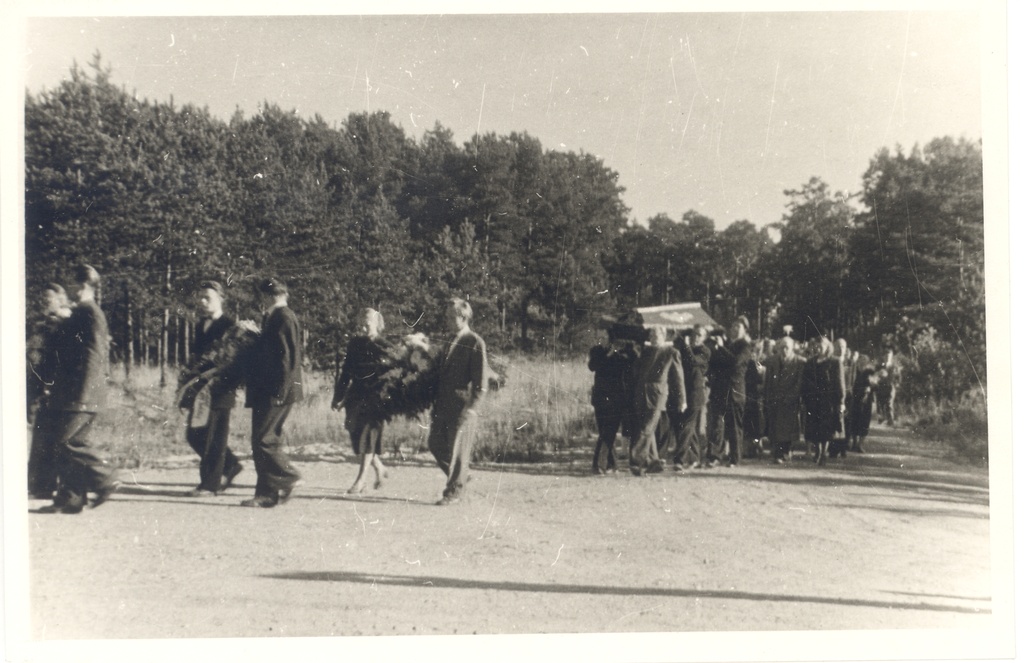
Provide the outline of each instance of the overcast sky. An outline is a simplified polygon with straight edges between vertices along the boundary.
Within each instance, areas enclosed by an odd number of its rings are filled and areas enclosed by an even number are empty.
[[[784,189],[795,189],[816,175],[836,190],[856,193],[871,156],[881,147],[910,146],[944,135],[977,139],[982,135],[981,48],[978,17],[967,12],[887,12],[610,14],[111,18],[32,18],[26,26],[25,87],[33,93],[57,85],[75,60],[84,66],[96,50],[113,69],[113,82],[152,100],[195,103],[226,119],[238,108],[251,117],[265,99],[308,118],[319,113],[328,123],[340,123],[352,112],[386,110],[410,137],[418,138],[437,122],[452,130],[459,145],[478,132],[528,132],[549,149],[592,152],[619,175],[631,217],[642,222],[661,211],[678,220],[689,208],[713,218],[720,229],[740,218],[762,225],[780,220],[785,211]]]

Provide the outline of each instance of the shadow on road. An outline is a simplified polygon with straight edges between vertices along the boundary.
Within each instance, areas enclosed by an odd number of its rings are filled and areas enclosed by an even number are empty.
[[[521,592],[584,594],[620,596],[651,596],[681,598],[757,601],[779,603],[813,603],[857,607],[963,613],[972,614],[991,614],[991,609],[923,602],[889,601],[836,597],[760,593],[729,590],[709,590],[548,584],[504,581],[473,580],[431,576],[375,575],[353,572],[295,572],[260,575],[264,578],[287,580],[354,583],[372,585],[385,585],[409,587],[426,587],[448,589],[491,590]]]
[[[825,474],[814,468],[808,468],[806,474],[796,474],[789,472],[782,474],[760,474],[755,476],[733,470],[697,471],[687,473],[684,478],[691,481],[722,480],[746,483],[764,482],[823,488],[850,487],[907,491],[912,497],[985,506],[989,504],[988,491],[971,486],[964,486],[949,482],[945,476],[942,481],[934,481],[908,470],[904,475],[895,477],[882,474],[875,475],[857,472],[829,472]]]

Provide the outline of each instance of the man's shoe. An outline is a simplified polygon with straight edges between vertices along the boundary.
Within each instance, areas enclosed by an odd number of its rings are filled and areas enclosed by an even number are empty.
[[[201,487],[202,486],[197,486],[197,487],[185,493],[185,496],[190,497],[215,497],[217,493]]]
[[[650,464],[647,469],[647,472],[652,474],[664,472],[664,466],[661,461],[657,461]]]
[[[42,514],[55,514],[61,512],[62,507],[58,505],[54,504],[50,504],[39,508],[34,512]]]
[[[442,506],[449,506],[460,502],[461,497],[448,494],[450,495],[443,496],[435,505]]]
[[[90,508],[95,508],[101,505],[110,499],[111,496],[118,490],[121,485],[121,481],[115,480],[97,490],[96,496],[90,506]],[[78,510],[82,510],[80,506]]]
[[[304,480],[298,479],[289,486],[279,491],[279,496],[278,503],[283,504],[289,501],[295,488],[305,484]]]
[[[266,496],[258,496],[241,502],[241,506],[255,508],[255,507],[266,508],[270,508],[274,507],[278,504],[278,500],[272,497]]]
[[[78,514],[82,512],[84,508],[84,505],[79,503],[74,503],[70,504],[67,504],[60,508],[60,513],[65,514]],[[94,502],[93,508],[96,506]]]
[[[687,468],[681,463],[675,463],[673,466],[673,470],[676,472],[682,472]]]
[[[234,479],[242,472],[243,468],[242,464],[240,463],[234,466],[223,475],[220,490],[223,491],[232,486]]]

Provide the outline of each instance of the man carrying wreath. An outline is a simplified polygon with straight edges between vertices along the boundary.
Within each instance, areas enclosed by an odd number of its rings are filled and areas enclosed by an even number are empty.
[[[189,366],[181,377],[186,400],[178,403],[189,409],[186,441],[200,457],[200,484],[186,494],[193,497],[212,496],[229,487],[242,469],[242,464],[228,446],[231,411],[236,402],[236,390],[239,380],[231,374],[230,367],[218,365],[217,356],[223,353],[223,345],[230,340],[230,334],[236,322],[223,312],[224,288],[218,281],[204,281],[197,290],[196,297],[200,318],[196,325]],[[197,393],[204,389],[208,392],[197,399]]]

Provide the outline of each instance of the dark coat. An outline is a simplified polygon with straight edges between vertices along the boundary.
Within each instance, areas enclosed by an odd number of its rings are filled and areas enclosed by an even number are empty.
[[[628,407],[627,394],[631,393],[629,388],[631,384],[630,372],[637,357],[636,349],[631,344],[619,349],[598,344],[592,347],[589,354],[588,367],[594,374],[594,382],[591,394],[591,403],[594,408],[604,411],[610,409],[617,411]]]
[[[709,368],[710,400],[713,405],[723,407],[728,403],[744,405],[746,400],[746,373],[753,349],[749,341],[741,338],[730,342],[712,351]]]
[[[214,369],[215,365],[212,358],[218,352],[220,344],[224,342],[225,336],[235,325],[235,321],[227,315],[223,315],[212,322],[204,332],[205,319],[199,321],[196,326],[191,351],[192,359],[189,373],[199,374]],[[237,382],[228,375],[215,371],[210,380],[210,407],[217,409],[232,408],[236,403],[236,392]]]
[[[292,310],[285,305],[274,309],[265,316],[246,382],[246,407],[266,408],[272,406],[277,407],[294,403],[303,397],[302,371],[302,351],[300,327],[296,316]]]
[[[825,442],[831,440],[837,432],[842,431],[842,419],[840,406],[844,401],[844,391],[842,368],[838,359],[831,357],[823,360],[809,359],[805,365],[802,387],[802,395],[805,412],[805,439],[810,442]]]
[[[349,341],[339,375],[335,382],[332,405],[345,405],[347,418],[352,416],[357,409],[362,417],[376,421],[383,420],[379,390],[379,376],[386,370],[385,359],[388,347],[379,339],[372,339],[366,336],[356,336]]]
[[[767,426],[767,436],[774,442],[798,442],[801,435],[801,403],[802,385],[806,361],[803,357],[794,356],[786,362],[780,355],[774,355],[765,362],[764,402]]]
[[[104,314],[94,301],[81,302],[73,308],[71,315],[63,324],[62,351],[58,347],[59,361],[59,372],[55,377],[49,404],[52,410],[96,413],[106,406],[109,366],[109,340],[107,323]]]
[[[486,373],[486,344],[480,336],[471,330],[467,331],[453,339],[445,351],[438,359],[440,363],[437,392],[432,412],[433,420],[445,424],[457,424],[466,409],[471,408],[487,388]]]
[[[707,375],[711,354],[710,348],[703,344],[693,348],[680,337],[675,344],[680,353],[683,370],[685,390],[688,407],[695,409],[706,407],[708,398],[707,389]]]
[[[46,321],[36,336],[37,347],[33,348],[36,361],[30,360],[28,367],[28,382],[27,401],[29,406],[48,407],[49,398],[58,377],[62,371],[61,361],[65,352],[66,336],[66,319],[51,318]]]
[[[744,434],[753,439],[757,439],[765,435],[765,417],[763,399],[763,390],[765,378],[765,368],[763,364],[752,358],[748,362],[745,379],[745,391]]]
[[[686,404],[685,391],[680,354],[673,346],[665,346],[645,346],[634,366],[633,374],[635,383],[634,407],[638,413],[666,410],[674,412],[684,411]]]
[[[874,367],[869,365],[863,369],[855,372],[856,376],[853,383],[853,389],[850,401],[850,425],[849,434],[864,437],[869,433],[875,396],[875,391],[877,382]]]

